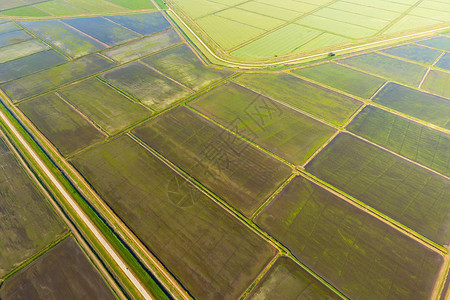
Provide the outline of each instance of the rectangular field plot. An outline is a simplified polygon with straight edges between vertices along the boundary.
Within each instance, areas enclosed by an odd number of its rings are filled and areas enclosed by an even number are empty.
[[[349,134],[340,134],[316,157],[306,166],[306,170],[370,206],[432,240],[442,245],[447,244],[450,240],[450,204],[448,200],[450,196],[449,180],[357,138]]]
[[[284,74],[279,75],[275,74],[256,74],[254,75],[244,75],[239,77],[234,81],[264,94],[270,97],[288,104],[320,118],[336,124],[342,124],[363,104],[354,99],[319,86],[290,75]]]
[[[311,155],[329,138],[333,135],[334,129],[320,122],[306,116],[281,104],[276,103],[265,97],[233,83],[226,84],[188,103],[193,107],[219,123],[263,147],[282,158],[290,162],[298,165],[304,162]]]
[[[31,121],[63,155],[68,155],[84,148],[96,142],[102,141],[105,137],[97,128],[84,118],[74,109],[55,94],[48,94],[22,103],[17,106]]]
[[[419,44],[431,47],[436,49],[443,50],[449,52],[450,52],[450,37],[440,36],[438,37],[436,37],[428,39],[423,41],[417,42]]]
[[[198,90],[206,86],[227,76],[231,75],[231,72],[212,68],[205,66],[201,60],[195,55],[189,47],[184,44],[151,56],[142,60],[144,62],[186,86],[195,90]]]
[[[257,223],[292,251],[299,260],[351,299],[427,299],[433,290],[436,276],[443,261],[443,257],[387,224],[366,213],[302,177],[296,177],[262,212],[256,219]]]
[[[441,55],[442,51],[437,50],[417,45],[411,44],[407,44],[409,45],[404,45],[390,48],[380,51],[388,54],[395,56],[418,62],[419,63],[430,65]]]
[[[118,16],[111,16],[105,17],[112,21],[130,29],[140,34],[144,35],[148,35],[156,33],[161,31],[166,30],[172,27],[170,23],[166,20],[162,14],[158,12],[159,13],[143,14],[138,14]]]
[[[327,32],[335,34],[342,35],[351,39],[356,39],[374,35],[378,32],[372,29],[334,20],[317,16],[313,14],[302,18],[296,22],[296,24],[303,25]]]
[[[264,30],[228,19],[215,15],[209,15],[200,19],[196,20],[196,22],[206,33],[209,36],[222,48],[226,50],[230,49],[239,45],[265,32]]]
[[[20,58],[39,52],[51,49],[50,47],[40,41],[36,39],[31,39],[26,41],[25,41],[7,46],[0,48],[0,64]]]
[[[125,135],[90,149],[75,157],[72,162],[106,202],[130,228],[194,297],[200,299],[216,299],[225,297],[236,300],[244,292],[275,254],[275,249],[245,225],[203,194],[138,144]]]
[[[15,44],[31,39],[32,37],[23,31],[11,31],[13,32],[9,32],[1,34],[0,35],[0,48],[3,47]]]
[[[270,5],[262,3],[255,1],[248,1],[236,7],[245,10],[265,16],[271,17],[286,21],[293,19],[302,15],[302,13],[297,12],[290,9],[288,7],[284,8],[275,7],[272,3]]]
[[[21,22],[22,25],[28,28],[41,37],[56,46],[69,55],[74,58],[83,56],[102,50],[108,46],[68,26],[63,22],[56,20],[46,20],[44,21],[35,21]]]
[[[67,62],[67,60],[62,55],[57,52],[53,50],[47,50],[49,51],[44,51],[11,61],[1,64],[0,65],[0,83],[12,80],[44,70]]]
[[[435,66],[445,70],[450,71],[450,53],[445,53],[439,60],[435,65]]]
[[[67,230],[53,209],[48,201],[40,192],[10,149],[2,137],[0,137],[0,216],[1,220],[0,235],[0,247],[1,251],[0,260],[0,277],[2,277],[16,267],[25,260],[40,251],[59,237]]]
[[[0,85],[0,88],[3,89],[14,102],[54,89],[61,85],[77,80],[89,75],[94,74],[109,68],[110,68],[116,64],[100,56],[95,55],[72,61],[65,64],[35,73]]]
[[[111,46],[119,44],[142,36],[132,31],[118,25],[108,20],[101,17],[90,17],[88,18],[66,19],[63,22],[77,29],[98,40],[107,45]]]
[[[339,60],[339,62],[362,70],[370,72],[388,79],[391,79],[399,82],[417,87],[426,71],[426,67],[404,61],[399,60],[376,53],[370,53]]]
[[[326,63],[315,66],[294,70],[293,73],[300,75],[318,82],[343,91],[353,95],[368,99],[385,83],[384,79],[333,63]]]
[[[96,78],[93,78],[60,90],[61,95],[97,124],[104,130],[111,134],[115,133],[143,119],[151,114],[151,111],[139,104],[127,98]]]
[[[5,300],[22,299],[37,299],[41,298],[50,299],[92,299],[116,299],[115,295],[108,286],[98,271],[86,256],[72,237],[66,239],[44,254],[23,269],[6,280],[0,289],[0,298]]]
[[[444,72],[436,70],[431,70],[427,76],[422,86],[423,89],[441,96],[448,98],[450,98],[450,91],[449,87],[450,77],[450,73],[448,72]]]
[[[102,75],[103,78],[127,93],[138,99],[145,104],[156,110],[162,109],[190,94],[189,90],[178,84],[139,62],[135,62],[121,67],[120,67]]]
[[[6,16],[10,16],[15,17],[13,16],[26,17],[41,17],[50,16],[50,14],[39,9],[34,6],[21,6],[23,7],[19,7],[7,10],[2,11],[2,13]]]
[[[389,24],[390,22],[385,20],[373,17],[365,16],[358,13],[358,11],[350,12],[335,9],[326,7],[314,12],[314,15],[317,16],[334,20],[368,28],[375,30],[380,30]]]
[[[6,22],[4,23],[0,23],[0,34],[7,33],[9,32],[16,31],[20,30],[20,28],[12,22]]]
[[[386,87],[377,94],[373,101],[406,114],[431,123],[446,129],[450,129],[450,104],[449,100],[444,98],[425,93],[417,90],[393,83],[389,83]]]
[[[355,3],[351,3],[347,1],[337,1],[328,6],[328,8],[331,8],[344,11],[353,13],[356,12],[361,15],[369,17],[372,17],[389,21],[393,21],[401,15],[400,13],[387,10],[368,6],[362,5]]]
[[[200,182],[218,196],[247,216],[251,216],[256,210],[291,174],[291,168],[253,146],[244,140],[234,136],[223,129],[206,120],[185,107],[178,107],[154,119],[135,129],[134,133],[147,144]]]
[[[348,130],[375,143],[444,174],[450,177],[450,136],[446,134],[417,123],[374,107],[368,106],[348,125]]]
[[[256,300],[271,299],[282,299],[286,300],[305,299],[325,299],[330,300],[335,299],[337,300],[341,298],[328,288],[304,270],[291,259],[287,257],[280,257],[270,269],[252,290],[246,299]]]
[[[296,50],[297,48],[306,43],[315,37],[319,36],[322,32],[317,30],[305,27],[295,24],[290,24],[248,44],[232,52],[233,56],[246,59],[261,59],[288,54]]]
[[[273,18],[252,12],[233,7],[216,13],[217,17],[218,16],[238,22],[253,26],[265,30],[269,30],[275,27],[282,25],[284,22],[281,20]]]
[[[106,51],[103,53],[107,56],[113,59],[122,63],[128,62],[132,60],[140,58],[156,52],[181,42],[182,40],[174,29],[168,31],[144,38]]]

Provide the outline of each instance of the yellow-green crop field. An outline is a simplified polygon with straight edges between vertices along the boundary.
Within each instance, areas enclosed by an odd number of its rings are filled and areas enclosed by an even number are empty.
[[[266,0],[238,1],[182,0],[167,0],[169,6],[181,14],[202,38],[216,46],[217,50],[228,57],[242,61],[270,60],[279,57],[300,56],[315,53],[320,53],[350,46],[366,41],[374,41],[399,35],[429,30],[435,28],[448,26],[450,22],[450,0],[398,1],[325,0],[321,1],[287,0],[270,1]]]

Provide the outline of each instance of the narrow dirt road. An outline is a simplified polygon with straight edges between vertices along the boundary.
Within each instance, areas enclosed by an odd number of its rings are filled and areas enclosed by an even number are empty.
[[[153,299],[149,293],[142,285],[136,277],[128,268],[122,259],[103,236],[97,228],[82,210],[76,202],[66,190],[55,176],[40,158],[20,133],[14,126],[3,112],[4,111],[0,111],[0,118],[3,122],[10,130],[24,148],[31,156],[39,168],[42,173],[46,175],[61,194],[66,202],[68,203],[87,228],[88,228],[105,250],[116,263],[140,293],[144,299]]]

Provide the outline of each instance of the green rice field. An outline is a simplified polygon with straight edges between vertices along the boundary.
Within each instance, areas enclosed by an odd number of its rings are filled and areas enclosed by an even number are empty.
[[[449,135],[412,121],[371,106],[367,106],[350,124],[347,128],[350,131],[377,144],[433,169],[445,175],[450,176],[450,154],[448,150],[450,147],[450,139]]]
[[[303,163],[310,156],[329,138],[333,135],[334,129],[298,112],[234,83],[228,83],[190,102],[189,105],[221,124],[272,152],[290,162],[298,165]]]
[[[151,111],[139,104],[129,99],[104,83],[97,79],[93,78],[60,90],[61,95],[68,101],[97,124],[104,130],[110,134],[117,132],[151,115]]]
[[[257,223],[289,248],[295,256],[307,266],[315,270],[320,276],[339,289],[343,294],[352,299],[425,299],[432,290],[436,274],[443,261],[442,256],[396,230],[306,179],[302,177],[296,177],[256,218]]]
[[[447,200],[450,195],[449,180],[439,175],[435,174],[375,146],[361,140],[349,134],[341,134],[305,167],[307,171],[345,192],[430,239],[442,245],[447,244],[450,240],[450,204]]]
[[[71,106],[55,94],[47,94],[22,103],[18,107],[63,155],[68,155],[78,151],[92,144],[101,141],[106,136],[80,114]]]
[[[334,124],[342,124],[357,110],[361,103],[355,99],[335,92],[330,90],[287,74],[258,74],[253,75],[249,74],[238,77],[235,81],[240,84],[275,99],[283,102],[298,109]]]
[[[298,265],[291,259],[287,257],[280,257],[263,278],[251,292],[248,298],[254,300],[271,299],[280,297],[280,298],[288,300],[293,299],[341,299],[336,294],[331,291],[325,286],[314,278]]]
[[[443,128],[450,129],[450,103],[448,99],[441,97],[425,93],[415,89],[410,88],[394,83],[389,83],[386,87],[377,94],[373,101],[380,104],[417,118],[439,126]]]

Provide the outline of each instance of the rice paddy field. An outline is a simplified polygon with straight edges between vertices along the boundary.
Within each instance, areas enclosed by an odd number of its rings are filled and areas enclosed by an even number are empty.
[[[228,57],[242,61],[273,60],[277,58],[328,52],[338,49],[356,45],[362,42],[371,42],[381,39],[387,39],[397,36],[448,26],[449,22],[450,4],[449,0],[399,1],[385,0],[381,1],[341,0],[337,1],[325,0],[318,1],[298,0],[280,0],[276,1],[262,0],[213,1],[209,0],[168,0],[167,2],[196,32],[203,40],[213,45],[214,50]]]
[[[16,113],[36,140],[58,161],[64,161],[79,177],[79,183],[98,195],[98,200],[129,229],[129,239],[139,240],[193,299],[446,299],[445,283],[449,273],[450,219],[450,103],[449,78],[450,36],[444,32],[301,65],[259,70],[213,66],[165,12],[156,11],[153,1],[98,0],[95,5],[86,0],[0,1],[0,96]],[[180,14],[207,42],[229,56],[250,61],[320,51],[379,38],[442,26],[448,19],[450,4],[445,0],[403,1],[253,0],[169,0],[166,4]],[[0,194],[14,201],[0,201],[0,220],[9,220],[0,225],[0,279],[0,299],[32,298],[47,289],[56,297],[86,298],[86,294],[106,300],[116,296],[73,238],[62,237],[67,231],[5,141],[0,140]],[[10,275],[16,266],[46,247],[46,252]],[[3,240],[12,245],[4,252]],[[30,206],[35,214],[24,211]]]

